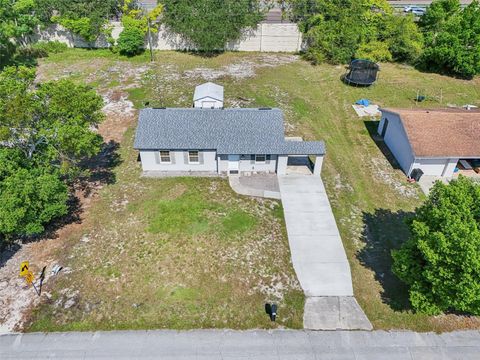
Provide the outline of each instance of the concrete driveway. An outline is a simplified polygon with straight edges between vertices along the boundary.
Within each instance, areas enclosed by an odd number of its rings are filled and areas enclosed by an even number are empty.
[[[287,175],[278,177],[293,265],[300,283],[307,298],[305,307],[304,324],[305,328],[316,329],[371,329],[371,325],[353,296],[353,290],[350,269],[333,213],[321,178],[311,175]]]

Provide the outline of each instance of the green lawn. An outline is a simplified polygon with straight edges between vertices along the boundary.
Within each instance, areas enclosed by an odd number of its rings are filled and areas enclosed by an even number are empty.
[[[382,64],[379,82],[371,88],[355,88],[341,84],[340,77],[346,70],[340,66],[313,66],[303,61],[290,62],[287,55],[279,55],[282,61],[271,60],[278,55],[230,53],[204,58],[181,52],[158,52],[155,64],[149,64],[147,56],[130,59],[122,58],[105,51],[74,50],[46,59],[40,68],[43,79],[69,75],[103,89],[115,88],[127,92],[137,108],[147,101],[154,106],[191,106],[194,87],[214,75],[215,81],[225,86],[226,106],[274,106],[285,110],[287,134],[325,140],[327,153],[322,177],[325,183],[352,269],[355,295],[376,329],[405,328],[426,331],[438,331],[480,327],[479,318],[450,315],[430,317],[413,313],[409,308],[406,289],[390,272],[391,249],[398,247],[409,234],[403,221],[423,199],[417,186],[406,183],[405,177],[390,158],[388,152],[375,136],[376,122],[357,118],[351,106],[357,99],[366,98],[384,107],[414,107],[417,92],[427,96],[427,101],[418,105],[424,107],[471,104],[480,105],[480,78],[468,81],[420,72],[404,65]],[[288,259],[288,248],[278,205],[235,196],[221,180],[176,179],[172,180],[139,180],[137,169],[127,161],[117,169],[117,182],[102,191],[101,200],[89,216],[84,229],[93,239],[87,244],[97,250],[91,255],[79,254],[78,236],[72,240],[74,267],[84,269],[55,284],[54,298],[36,312],[31,330],[62,329],[171,327],[176,328],[203,327],[227,327],[242,328],[271,326],[258,306],[266,299],[259,291],[247,296],[263,271],[257,268],[261,263],[272,277],[278,271],[285,279],[294,277]],[[281,246],[275,247],[278,257],[265,248],[248,257],[255,265],[239,260],[220,265],[218,254],[228,257],[231,251],[239,256],[239,251],[267,237],[273,228]],[[95,304],[90,313],[53,306],[63,286],[69,288],[77,283],[85,302]],[[293,285],[285,293],[282,310],[285,326],[301,327],[302,297]],[[119,211],[111,212],[112,204],[122,203],[124,195],[128,197],[129,204]],[[135,157],[127,138],[121,153],[128,158]],[[130,73],[142,67],[142,75],[137,79]],[[129,70],[126,77],[121,71],[110,71],[111,67]],[[118,260],[110,262],[110,255],[120,253]],[[253,280],[241,282],[250,271]],[[253,70],[254,76],[245,76],[246,70]],[[109,269],[112,275],[103,273],[103,266]],[[152,275],[150,263],[156,264]]]
[[[100,198],[89,211],[80,232],[72,234],[67,243],[68,253],[59,254],[70,271],[46,286],[52,297],[34,311],[30,331],[113,329],[143,329],[166,328],[180,329],[201,328],[261,328],[283,327],[300,328],[302,324],[304,297],[292,269],[280,202],[243,197],[233,193],[225,179],[189,178],[150,179],[139,178],[140,168],[136,161],[136,154],[132,149],[133,131],[128,131],[121,153],[122,164],[115,170],[116,182],[102,190]],[[282,315],[278,323],[271,323],[264,311],[264,304],[270,301],[278,302]]]

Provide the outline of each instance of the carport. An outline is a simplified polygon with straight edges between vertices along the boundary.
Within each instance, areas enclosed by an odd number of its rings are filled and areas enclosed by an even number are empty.
[[[284,145],[285,153],[278,156],[277,169],[277,173],[279,176],[288,175],[313,175],[319,177],[321,173],[325,151],[325,146],[323,142],[309,141],[303,141],[302,138],[294,137],[296,138],[286,138]]]

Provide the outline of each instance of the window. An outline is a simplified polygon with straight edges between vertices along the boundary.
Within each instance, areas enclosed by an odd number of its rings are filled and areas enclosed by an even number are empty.
[[[262,154],[264,155],[255,155],[255,162],[258,163],[265,163],[266,161],[266,155]]]
[[[188,154],[189,163],[194,164],[198,164],[199,162],[199,151],[189,151]]]
[[[160,162],[163,163],[171,163],[170,151],[160,151]]]

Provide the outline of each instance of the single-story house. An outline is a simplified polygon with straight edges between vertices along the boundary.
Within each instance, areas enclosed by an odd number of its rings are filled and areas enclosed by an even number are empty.
[[[205,176],[260,172],[286,174],[288,157],[292,155],[316,156],[313,174],[319,176],[325,152],[325,147],[323,141],[289,141],[285,139],[282,110],[269,108],[231,109],[167,108],[148,108],[140,111],[134,146],[139,151],[144,175],[149,176],[187,175],[200,175]]]
[[[480,159],[480,111],[474,110],[450,109],[436,110],[414,109],[382,109],[382,117],[378,127],[378,133],[383,139],[404,172],[409,176],[414,169],[421,169],[425,175],[452,177],[459,162],[474,159]]]
[[[224,107],[224,87],[211,82],[207,82],[196,87],[195,90],[193,100],[193,107],[198,108],[205,108],[209,109],[213,108],[218,109]]]

